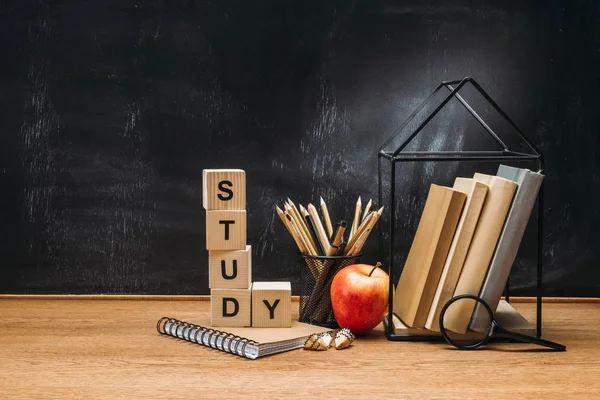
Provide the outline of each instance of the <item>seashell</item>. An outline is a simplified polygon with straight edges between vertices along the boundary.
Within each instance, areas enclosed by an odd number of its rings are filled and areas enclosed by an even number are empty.
[[[342,349],[346,348],[353,344],[353,343],[355,339],[355,335],[347,328],[344,328],[337,332],[337,333],[335,337],[335,348],[339,350]]]

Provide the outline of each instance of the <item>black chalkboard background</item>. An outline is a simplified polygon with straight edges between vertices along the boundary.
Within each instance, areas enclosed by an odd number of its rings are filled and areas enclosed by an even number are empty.
[[[295,247],[272,208],[288,197],[304,204],[325,197],[335,219],[349,218],[356,197],[376,198],[377,149],[441,80],[474,76],[546,155],[545,283],[547,295],[600,296],[599,243],[600,153],[599,121],[600,99],[600,5],[595,1],[526,2],[287,0],[111,1],[17,1],[0,2],[0,246],[0,293],[208,293],[202,189],[202,168],[243,168],[248,174],[248,241],[253,247],[254,280],[290,280],[296,285],[301,274]],[[410,183],[448,183],[455,171],[413,169],[403,179],[405,193],[410,193]],[[517,265],[512,282],[518,294],[531,294],[534,281],[530,266]],[[467,146],[470,138],[453,127],[447,141]],[[376,262],[377,242],[375,235],[367,247],[364,262]],[[405,237],[415,231],[419,213],[406,215]],[[418,211],[421,200],[404,196]],[[447,125],[462,126],[450,113]]]

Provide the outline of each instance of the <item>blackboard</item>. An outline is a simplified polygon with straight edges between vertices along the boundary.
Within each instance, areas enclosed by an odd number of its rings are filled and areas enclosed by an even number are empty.
[[[356,198],[377,198],[377,149],[441,80],[473,76],[542,150],[547,158],[544,238],[545,293],[549,295],[600,296],[599,248],[600,144],[598,111],[600,82],[600,5],[592,1],[295,1],[290,0],[164,1],[22,1],[0,3],[0,188],[0,293],[90,293],[207,294],[208,288],[202,185],[203,168],[243,168],[248,176],[248,241],[253,247],[254,280],[290,280],[297,285],[302,270],[295,247],[273,210],[288,197],[305,204],[324,196],[336,219],[349,218]],[[511,281],[516,294],[531,294],[535,282],[528,265],[519,265]],[[449,173],[424,174],[416,169],[407,181],[448,183]],[[377,239],[370,238],[363,261],[374,263],[378,256]],[[418,221],[417,211],[406,215],[404,234],[408,237]],[[455,143],[456,128],[448,129],[449,143]],[[447,125],[462,126],[450,113]]]

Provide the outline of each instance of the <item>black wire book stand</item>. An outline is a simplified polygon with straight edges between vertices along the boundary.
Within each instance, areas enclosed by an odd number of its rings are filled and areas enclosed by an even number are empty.
[[[394,304],[393,300],[394,286],[402,271],[395,265],[398,261],[395,256],[396,246],[395,232],[398,225],[396,182],[398,167],[408,163],[431,162],[458,162],[529,163],[539,170],[544,171],[544,161],[542,153],[520,130],[510,118],[473,78],[467,77],[461,80],[447,81],[440,83],[427,99],[420,104],[395,133],[380,149],[378,155],[378,188],[379,204],[388,206],[389,224],[380,224],[379,228],[380,260],[388,259],[390,283],[388,314],[384,321],[386,335],[389,340],[418,341],[444,340],[441,336],[426,334],[396,335],[393,326]],[[407,147],[453,98],[457,100],[501,148],[501,150],[483,151],[408,151]],[[485,100],[484,108],[494,110],[506,126],[517,133],[520,146],[527,149],[523,152],[510,150],[502,139],[467,101],[462,95],[467,87]],[[542,295],[543,203],[543,183],[537,198],[537,240],[536,303],[536,336],[541,337],[542,315]],[[422,121],[415,123],[415,117],[428,107],[433,110],[421,116]],[[389,192],[387,203],[383,198],[384,185]],[[440,104],[432,108],[432,103],[442,95]],[[509,301],[509,287],[508,282],[505,291],[505,299]],[[383,179],[383,173],[389,174],[389,186]],[[415,124],[414,128],[410,124]]]

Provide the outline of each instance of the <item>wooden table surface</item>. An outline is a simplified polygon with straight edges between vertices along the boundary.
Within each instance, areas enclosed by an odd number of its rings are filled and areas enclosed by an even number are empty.
[[[209,301],[73,300],[0,299],[0,399],[87,399],[264,398],[367,398],[371,399],[434,398],[445,399],[486,398],[535,399],[600,398],[600,303],[544,303],[544,337],[567,345],[567,352],[547,352],[528,345],[497,343],[485,350],[467,352],[455,350],[443,343],[388,342],[380,330],[358,339],[353,347],[341,351],[311,352],[300,349],[256,360],[250,360],[157,334],[155,322],[164,315],[185,319],[208,313]],[[534,316],[534,303],[512,303],[531,321]]]

